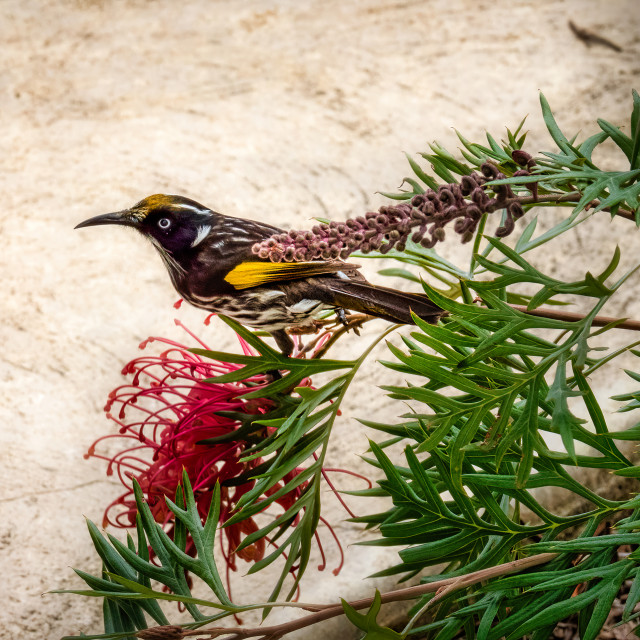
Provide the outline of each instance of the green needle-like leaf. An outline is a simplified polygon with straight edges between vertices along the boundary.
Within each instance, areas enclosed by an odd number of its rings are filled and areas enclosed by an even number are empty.
[[[340,599],[347,619],[357,628],[367,632],[361,638],[361,640],[402,640],[406,637],[386,627],[380,626],[376,619],[381,607],[381,599],[380,592],[376,589],[374,600],[369,610],[366,614],[362,614],[352,607],[344,599]]]

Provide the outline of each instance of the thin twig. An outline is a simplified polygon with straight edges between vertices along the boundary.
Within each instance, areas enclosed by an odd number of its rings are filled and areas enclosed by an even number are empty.
[[[352,329],[356,331],[366,322],[375,318],[372,316],[365,314],[353,314],[347,317],[347,324],[334,331],[331,337],[314,355],[313,358],[316,359],[323,357],[332,345],[345,333]]]
[[[532,204],[547,203],[554,203],[558,204],[579,202],[583,195],[577,191],[560,195],[556,194],[522,196],[518,196],[505,200],[505,206],[513,202],[517,202],[524,206]],[[623,208],[619,208],[614,215],[636,222],[636,216],[633,211]],[[599,206],[600,200],[594,199],[585,206],[585,210]],[[609,207],[605,207],[601,211],[611,212]]]
[[[347,324],[334,331],[331,337],[313,356],[314,359],[323,357],[329,349],[343,335],[351,329],[358,329],[366,322],[376,318],[365,314],[353,314],[348,317]],[[509,305],[514,309],[526,314],[556,320],[575,322],[583,320],[587,315],[574,312],[554,310],[547,308],[542,308],[531,310],[527,310],[526,306],[520,305]],[[596,316],[591,323],[593,327],[602,327],[613,323],[617,323],[614,328],[636,331],[640,331],[640,321],[604,316]],[[315,344],[316,340],[310,344]]]
[[[545,308],[541,309],[529,310],[524,306],[518,305],[509,305],[513,308],[523,313],[530,315],[565,321],[579,321],[587,317],[583,314],[565,311],[558,311]],[[636,331],[640,331],[640,321],[630,320],[604,316],[596,316],[592,322],[592,326],[601,327],[614,323],[618,323],[615,328],[620,329],[624,329]]]
[[[214,627],[195,630],[183,629],[179,632],[176,626],[158,627],[138,632],[137,637],[146,640],[180,640],[187,637],[196,636],[213,639],[227,636],[229,640],[242,640],[248,638],[260,638],[260,640],[276,640],[294,631],[311,626],[328,619],[345,614],[341,604],[328,604],[326,605],[311,605],[314,613],[292,621],[268,627],[246,627],[228,628]],[[412,600],[424,594],[438,592],[442,589],[447,589],[447,594],[452,590],[465,588],[495,578],[519,572],[551,561],[558,555],[554,553],[544,553],[513,561],[453,578],[396,590],[381,594],[381,603]],[[358,610],[372,606],[374,598],[370,597],[350,602],[350,606]],[[162,635],[164,628],[168,633]]]
[[[601,45],[612,49],[617,52],[622,52],[623,50],[620,46],[598,34],[578,26],[569,19],[568,24],[571,30],[577,38],[583,42],[589,47],[593,44]]]

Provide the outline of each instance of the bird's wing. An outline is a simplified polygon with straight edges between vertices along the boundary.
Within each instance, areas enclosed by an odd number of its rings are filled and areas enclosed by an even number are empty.
[[[315,276],[333,274],[339,274],[346,271],[351,273],[360,266],[339,261],[282,262],[278,263],[264,261],[244,261],[227,273],[224,280],[238,290],[279,282],[300,279]]]

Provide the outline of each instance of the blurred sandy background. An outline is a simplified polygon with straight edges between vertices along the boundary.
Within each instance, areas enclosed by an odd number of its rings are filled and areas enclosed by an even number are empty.
[[[82,586],[69,567],[100,571],[82,516],[101,522],[103,508],[121,490],[99,461],[82,459],[89,444],[112,427],[101,412],[108,391],[121,383],[120,367],[138,354],[137,344],[149,335],[181,336],[172,319],[177,316],[217,348],[235,347],[218,322],[203,328],[203,311],[171,308],[177,297],[154,250],[134,235],[115,229],[73,231],[73,225],[89,216],[123,208],[154,192],[184,194],[226,213],[304,229],[313,215],[342,219],[382,204],[376,190],[393,190],[410,171],[403,154],[426,150],[427,142],[437,138],[455,148],[454,125],[472,139],[488,129],[497,135],[529,113],[530,152],[549,145],[539,111],[538,90],[545,93],[566,132],[594,133],[597,116],[618,123],[628,122],[631,87],[640,88],[640,17],[635,0],[412,1],[396,2],[325,0],[321,2],[81,0],[60,2],[3,0],[0,5],[2,31],[0,201],[2,300],[0,376],[0,552],[1,580],[0,639],[57,638],[64,634],[101,632],[100,602],[41,593],[50,589]],[[375,385],[383,371],[374,363],[362,374],[335,434],[331,464],[361,468],[367,438],[354,416],[394,420],[392,406]],[[395,551],[351,547],[341,576],[310,571],[301,596],[306,601],[328,601],[370,594],[373,587],[393,588],[393,581],[364,581],[365,576],[394,560]],[[545,257],[558,272],[581,275],[620,241],[628,261],[638,256],[632,225],[604,220],[579,232],[575,252]],[[619,43],[624,52],[582,44],[567,29],[569,19]],[[239,601],[250,601],[266,585],[261,577],[237,580],[234,593]],[[359,530],[340,522],[346,515],[332,504],[327,511],[346,544],[360,539]],[[350,637],[339,619],[304,636]],[[633,297],[606,311],[639,317],[640,307]],[[345,348],[357,353],[381,326],[351,339]],[[467,254],[453,240],[441,249],[450,260]],[[370,508],[351,501],[360,513]],[[379,278],[368,262],[369,277]]]

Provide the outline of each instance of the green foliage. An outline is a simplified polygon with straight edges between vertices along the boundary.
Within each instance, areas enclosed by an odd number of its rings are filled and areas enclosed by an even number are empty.
[[[267,536],[279,545],[271,553],[251,567],[248,573],[254,573],[286,554],[283,568],[269,599],[274,601],[281,591],[285,578],[297,566],[297,574],[287,594],[287,600],[294,595],[298,584],[308,565],[313,538],[320,516],[320,494],[323,465],[331,431],[342,401],[357,371],[381,336],[356,361],[336,361],[327,359],[307,360],[284,357],[233,320],[225,318],[226,322],[253,347],[259,352],[260,356],[242,356],[197,350],[201,355],[246,365],[235,372],[213,379],[217,382],[242,380],[249,376],[278,369],[286,372],[283,377],[245,398],[257,395],[274,399],[276,408],[258,420],[251,419],[252,428],[266,426],[274,429],[271,434],[246,450],[243,460],[269,457],[268,463],[254,470],[255,486],[241,497],[234,513],[224,526],[231,526],[261,512],[278,498],[305,482],[302,493],[282,515],[245,537],[238,548],[240,550]],[[347,372],[334,378],[318,388],[300,387],[295,389],[299,397],[295,399],[281,394],[307,376],[344,368]],[[276,492],[271,490],[292,471],[301,467],[305,468]]]
[[[160,524],[156,523],[137,483],[134,487],[137,510],[137,546],[129,535],[126,546],[113,535],[104,536],[93,522],[86,521],[95,548],[103,564],[102,576],[98,577],[79,570],[75,571],[91,589],[59,591],[55,593],[73,593],[84,596],[104,598],[105,635],[82,637],[93,638],[131,638],[130,632],[148,628],[145,613],[158,625],[167,625],[168,621],[158,604],[159,600],[177,601],[183,604],[198,626],[238,611],[230,601],[219,575],[213,553],[213,546],[219,515],[219,486],[215,490],[208,516],[203,524],[197,508],[189,479],[185,471],[175,502],[167,500],[168,507],[176,515],[176,532],[172,541]],[[185,576],[185,570],[189,570],[203,581],[217,598],[217,602],[193,597]],[[199,552],[195,559],[185,553],[187,535],[191,536]],[[217,609],[222,613],[207,617],[199,610],[202,606]],[[170,594],[150,588],[152,579],[168,588]],[[150,561],[149,546],[154,550],[157,562]]]
[[[410,621],[401,634],[379,625],[380,593],[364,615],[343,601],[345,616],[371,640],[418,636],[440,640],[465,637],[487,640],[547,639],[559,621],[578,614],[581,639],[596,639],[624,582],[631,581],[622,621],[632,621],[640,592],[640,498],[633,495],[614,500],[575,478],[575,470],[590,468],[626,478],[640,478],[640,471],[615,442],[640,440],[640,421],[622,431],[611,432],[605,410],[590,385],[590,374],[604,367],[617,368],[616,358],[628,352],[640,357],[637,340],[611,352],[592,347],[595,337],[615,330],[618,321],[603,327],[593,323],[605,304],[624,286],[635,270],[619,274],[620,251],[616,250],[600,274],[585,270],[581,280],[564,281],[540,270],[526,254],[563,236],[566,231],[589,220],[598,234],[599,210],[640,222],[640,96],[634,91],[629,131],[598,119],[599,132],[579,142],[563,133],[543,95],[541,101],[543,119],[558,150],[543,152],[522,171],[523,122],[500,142],[487,133],[487,144],[472,143],[459,133],[461,160],[435,142],[423,156],[431,170],[409,157],[414,176],[403,181],[411,188],[388,197],[403,201],[443,183],[453,183],[491,161],[507,178],[485,185],[509,184],[528,216],[533,207],[570,207],[571,211],[537,236],[537,218],[531,219],[507,242],[485,234],[487,218],[481,219],[466,267],[455,265],[430,250],[409,242],[405,251],[385,254],[397,264],[381,272],[417,284],[449,314],[436,326],[414,317],[415,325],[399,346],[391,342],[385,367],[411,378],[406,384],[380,385],[403,414],[395,424],[361,420],[374,431],[368,460],[380,478],[377,487],[352,494],[389,498],[386,510],[352,519],[379,535],[363,544],[400,548],[397,562],[375,574],[404,580],[419,575],[423,583],[461,576],[532,554],[557,553],[547,565],[448,591],[440,598],[431,593],[415,599]],[[248,571],[253,574],[279,559],[283,566],[267,603],[242,606],[231,603],[218,575],[212,549],[218,518],[216,498],[204,524],[199,519],[188,478],[169,507],[177,519],[174,541],[156,524],[137,487],[137,543],[104,536],[91,522],[88,529],[105,569],[100,577],[77,571],[90,589],[72,593],[104,598],[105,638],[130,637],[149,622],[168,624],[157,600],[178,600],[186,606],[195,627],[252,607],[268,612],[281,593],[290,599],[309,564],[312,541],[321,515],[320,482],[329,440],[341,403],[373,344],[356,361],[287,358],[235,322],[224,320],[259,353],[253,356],[196,350],[200,355],[243,365],[238,371],[216,378],[216,382],[239,381],[256,374],[279,370],[284,375],[245,397],[269,397],[274,409],[262,416],[232,415],[244,423],[233,436],[247,440],[244,460],[263,459],[247,478],[255,481],[224,526],[233,526],[254,516],[294,489],[300,492],[286,511],[243,539],[240,550],[265,537],[278,544]],[[595,164],[594,153],[608,139],[620,150],[620,171],[603,171]],[[552,488],[584,506],[571,513],[553,512],[540,488]],[[208,585],[216,601],[193,598],[184,576],[185,568]],[[640,409],[640,390],[614,396],[622,413]],[[550,304],[556,310],[572,302],[586,310],[581,318],[543,314]],[[187,534],[196,542],[197,558],[184,554]],[[299,385],[308,376],[325,381],[315,389]],[[426,568],[444,564],[438,575],[427,575]],[[152,588],[152,580],[169,588],[170,594]],[[147,544],[152,548],[160,564],[151,564]],[[291,587],[283,591],[288,574],[295,573]],[[640,373],[628,370],[628,377],[640,383]],[[203,606],[217,610],[212,616],[201,613]],[[618,549],[629,544],[632,551],[623,556]],[[374,344],[395,328],[388,328]]]
[[[582,196],[575,206],[574,212],[582,211],[592,200],[600,200],[593,209],[593,213],[606,209],[614,215],[621,206],[636,212],[636,224],[640,226],[640,170],[638,154],[638,145],[640,145],[640,126],[637,115],[640,111],[640,97],[635,90],[632,95],[634,104],[631,122],[632,139],[614,125],[602,119],[597,120],[602,131],[588,138],[575,147],[561,131],[544,96],[540,96],[544,120],[550,134],[560,149],[560,153],[543,152],[544,159],[538,161],[539,167],[533,172],[534,176],[526,178],[511,178],[499,182],[518,185],[536,182],[544,192],[552,193],[557,190],[568,192],[578,191]],[[629,163],[629,171],[604,171],[598,168],[592,160],[593,151],[608,138],[622,151]]]
[[[379,488],[359,494],[388,495],[393,505],[386,511],[354,519],[380,531],[380,537],[364,544],[401,547],[398,563],[374,575],[416,576],[428,566],[446,564],[439,576],[423,577],[423,582],[454,577],[507,562],[523,554],[558,552],[558,557],[543,569],[493,581],[484,586],[450,594],[433,609],[432,622],[412,630],[440,640],[452,637],[503,638],[547,638],[556,623],[574,613],[580,613],[581,638],[597,638],[623,582],[638,576],[637,558],[616,559],[618,546],[640,543],[639,498],[610,500],[572,477],[571,468],[592,467],[627,477],[640,477],[639,469],[614,445],[614,441],[639,439],[639,423],[621,432],[609,432],[604,411],[589,384],[589,374],[611,362],[636,344],[602,355],[590,346],[593,337],[613,330],[617,323],[595,329],[593,319],[636,270],[614,276],[621,258],[618,248],[601,274],[586,273],[582,280],[567,283],[540,272],[522,254],[562,235],[568,228],[587,219],[580,215],[592,198],[602,199],[592,212],[607,208],[614,214],[622,205],[638,209],[638,171],[631,141],[611,124],[599,120],[602,131],[576,146],[561,132],[545,99],[541,97],[545,122],[561,153],[544,153],[531,177],[519,176],[503,181],[517,187],[536,181],[540,193],[578,190],[577,205],[568,218],[535,239],[535,219],[513,240],[514,248],[491,236],[476,242],[470,272],[462,273],[440,263],[434,251],[413,247],[399,258],[406,263],[439,270],[450,291],[457,275],[462,302],[424,284],[428,296],[450,313],[436,327],[414,318],[416,327],[401,347],[388,344],[395,360],[383,364],[422,382],[383,387],[393,399],[410,402],[411,409],[398,424],[362,423],[393,439],[371,444],[371,463],[384,473]],[[610,136],[632,164],[629,172],[601,172],[591,161],[592,150]],[[519,301],[528,311],[570,300],[588,309],[580,320],[541,318],[513,308],[509,303]],[[556,487],[587,505],[583,511],[569,515],[551,512],[535,488]],[[507,175],[510,156],[519,143],[511,133],[503,147],[491,144],[492,157]],[[624,412],[640,408],[640,394],[633,392],[615,396]],[[625,517],[614,534],[601,535],[598,525]],[[564,449],[551,450],[544,432],[559,435]],[[632,139],[637,139],[639,99],[635,91]],[[437,175],[441,175],[439,163],[455,168],[436,154],[429,158]],[[389,446],[403,444],[404,461],[385,451]],[[634,581],[633,601],[638,603],[640,587]],[[415,606],[428,608],[430,594]],[[481,150],[462,139],[467,150]],[[633,380],[640,381],[640,374],[626,371]]]
[[[638,576],[638,565],[632,560],[621,560],[612,564],[611,560],[615,552],[616,541],[609,541],[608,546],[593,553],[574,566],[567,555],[562,554],[558,558],[541,570],[495,580],[483,588],[469,593],[466,598],[457,597],[457,610],[446,617],[413,629],[412,634],[431,632],[434,637],[448,637],[442,632],[449,628],[461,629],[471,620],[470,628],[477,629],[477,635],[470,636],[482,640],[516,639],[526,637],[548,639],[556,623],[575,613],[580,614],[581,639],[596,639],[611,610],[612,604],[624,580]],[[479,620],[477,627],[472,623]]]
[[[386,627],[380,626],[376,619],[381,607],[381,597],[380,592],[376,589],[374,600],[369,610],[366,614],[360,614],[343,599],[341,600],[344,611],[347,618],[355,627],[366,632],[361,638],[361,640],[403,640],[404,636]]]

